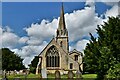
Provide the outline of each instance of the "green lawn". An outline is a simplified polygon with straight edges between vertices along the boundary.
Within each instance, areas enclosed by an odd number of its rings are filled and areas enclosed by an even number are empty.
[[[38,75],[30,73],[30,74],[26,76],[24,75],[11,75],[6,77],[10,79],[11,78],[19,78],[24,79],[25,77],[28,78],[41,78],[41,75]],[[84,78],[82,79],[92,78],[96,78],[97,75],[95,74],[85,74],[81,76]],[[50,74],[49,73],[48,78],[54,78],[56,76],[54,74]],[[67,75],[62,75],[61,78],[67,78],[69,76]],[[74,76],[74,78],[75,78],[75,77]]]
[[[98,76],[95,74],[85,74],[81,76],[84,78],[96,78]]]
[[[98,76],[95,74],[85,74],[81,76],[84,78],[96,78]],[[49,78],[54,78],[56,76],[53,74],[48,75]],[[62,75],[61,78],[67,78],[69,76],[67,75]]]

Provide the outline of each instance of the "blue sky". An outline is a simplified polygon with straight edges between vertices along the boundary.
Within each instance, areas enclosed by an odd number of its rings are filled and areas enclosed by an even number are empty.
[[[2,27],[0,27],[0,32],[2,32],[2,35],[0,35],[0,42],[2,42],[2,46],[0,46],[1,48],[3,47],[7,47],[9,48],[24,59],[23,63],[26,65],[30,63],[34,56],[38,55],[49,42],[53,36],[54,35],[55,37],[55,32],[58,26],[59,19],[61,7],[61,2],[3,2],[2,5]],[[69,46],[70,50],[73,50],[75,48],[79,51],[83,52],[84,48],[85,50],[86,43],[89,43],[89,38],[90,40],[89,33],[92,33],[94,37],[98,37],[98,34],[97,36],[96,31],[97,25],[102,24],[103,24],[103,21],[107,21],[109,15],[110,16],[116,16],[118,15],[117,5],[115,4],[104,2],[89,2],[85,1],[87,2],[64,2],[64,10],[65,14],[66,26],[68,30],[69,34]]]
[[[22,36],[23,35],[25,35],[25,31],[24,33],[23,28],[28,26],[32,23],[35,23],[42,20],[42,19],[46,19],[51,21],[54,18],[58,17],[60,14],[61,3],[59,2],[53,2],[55,3],[49,2],[42,2],[36,3],[38,2],[33,3],[29,2],[28,3],[24,3],[22,2],[18,3],[14,2],[16,3],[3,3],[3,8],[2,6],[3,10],[2,8],[3,12],[3,26],[7,26],[5,25],[12,27],[10,28],[14,29],[15,33],[16,33]],[[65,12],[71,12],[76,9],[81,8],[83,8],[84,4],[85,3],[64,3],[65,5],[64,4],[65,10]],[[73,6],[74,5],[76,6]]]
[[[15,33],[21,36],[26,35],[24,30],[22,29],[26,27],[27,27],[33,23],[39,22],[43,19],[46,19],[51,21],[54,17],[55,18],[59,17],[60,13],[61,6],[61,2],[33,2],[35,3],[31,2],[4,2],[2,5],[2,14],[3,18],[2,23],[3,27],[5,26],[9,26],[10,28],[14,30]],[[74,10],[76,10],[84,8],[85,4],[85,2],[65,2],[64,5],[64,9],[65,13],[70,13]],[[95,5],[96,7],[96,11],[99,15],[105,12],[106,10],[111,8],[111,6],[109,6],[103,3],[99,2],[98,1]]]

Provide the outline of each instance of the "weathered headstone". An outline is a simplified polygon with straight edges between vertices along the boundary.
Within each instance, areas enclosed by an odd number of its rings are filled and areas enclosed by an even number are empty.
[[[47,78],[47,73],[46,68],[44,68],[41,70],[42,78]]]
[[[79,71],[76,72],[76,78],[79,79],[77,80],[82,79],[82,73]]]
[[[4,74],[3,73],[2,69],[1,71],[0,69],[0,75]]]
[[[4,77],[6,73],[6,70],[4,70],[3,73]]]
[[[71,71],[68,71],[68,77],[69,79],[73,79],[74,75],[75,74]]]
[[[14,71],[10,71],[10,75],[14,75]]]
[[[1,80],[8,80],[8,79],[6,75],[6,71],[5,70],[5,75],[3,79]]]
[[[7,73],[10,77],[10,71],[9,71]]]
[[[16,75],[17,74],[17,70],[14,70],[14,74]]]
[[[56,71],[55,72],[55,77],[56,79],[60,79],[61,78],[60,73],[58,70]]]
[[[19,72],[22,76],[23,74],[23,70],[20,70]]]
[[[24,79],[26,80],[27,76],[27,74],[28,73],[24,72]]]

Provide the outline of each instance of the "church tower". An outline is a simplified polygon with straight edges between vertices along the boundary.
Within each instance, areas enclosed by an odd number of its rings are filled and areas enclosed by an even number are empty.
[[[69,49],[68,45],[69,47],[68,42],[68,32],[66,28],[64,15],[64,11],[63,4],[62,5],[61,12],[59,21],[58,26],[58,28],[56,32],[56,40],[57,42],[64,50],[65,51],[68,53]]]

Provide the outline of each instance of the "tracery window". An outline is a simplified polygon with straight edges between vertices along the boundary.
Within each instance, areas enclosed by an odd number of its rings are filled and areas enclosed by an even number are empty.
[[[59,59],[59,54],[57,48],[55,46],[51,46],[46,53],[46,67],[59,67],[60,60]]]

